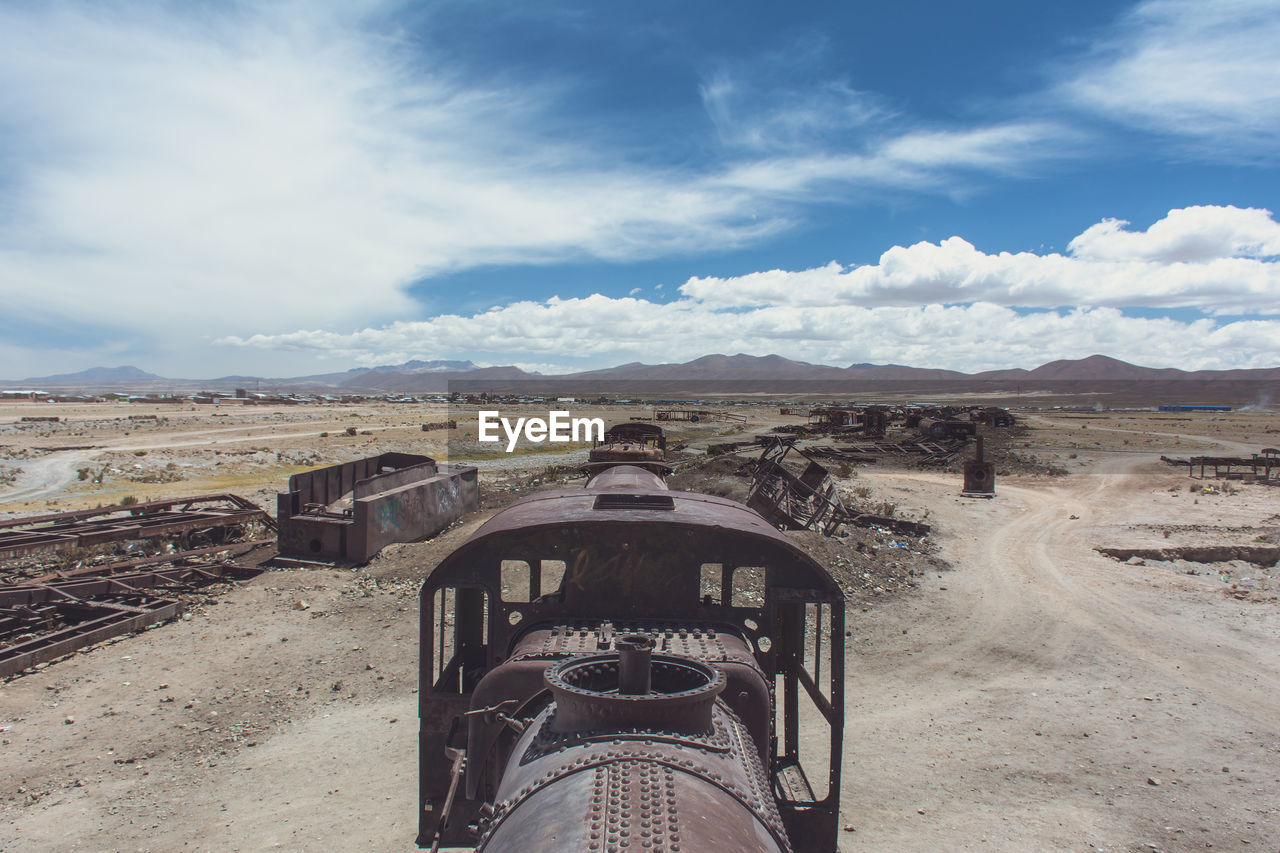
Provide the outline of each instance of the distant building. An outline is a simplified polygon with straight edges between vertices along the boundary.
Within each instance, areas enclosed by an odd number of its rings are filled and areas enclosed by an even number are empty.
[[[46,399],[49,396],[47,392],[36,390],[15,389],[0,391],[0,400],[11,401],[38,401]]]

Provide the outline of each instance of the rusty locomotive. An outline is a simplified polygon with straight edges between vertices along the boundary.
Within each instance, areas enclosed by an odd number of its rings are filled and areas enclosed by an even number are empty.
[[[421,589],[419,846],[472,846],[481,851],[702,851],[835,853],[837,836],[843,724],[844,598],[826,570],[751,509],[728,499],[667,489],[657,427],[628,434],[595,455],[586,487],[535,493],[498,512],[434,570]]]

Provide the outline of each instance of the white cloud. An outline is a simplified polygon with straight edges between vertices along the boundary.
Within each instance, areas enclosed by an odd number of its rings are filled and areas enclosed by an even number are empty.
[[[687,299],[667,304],[597,295],[588,298],[517,303],[470,317],[444,316],[347,334],[318,331],[254,337],[225,343],[272,349],[310,350],[343,360],[388,351],[419,357],[438,352],[502,352],[561,357],[569,344],[575,357],[599,367],[630,361],[688,360],[712,352],[773,353],[819,363],[888,362],[971,371],[1037,365],[1051,358],[1077,358],[1100,352],[1145,365],[1196,368],[1270,367],[1277,363],[1280,322],[1267,319],[1220,324],[1208,319],[1185,321],[1128,317],[1112,307],[1024,313],[988,303],[904,307],[812,306],[770,306],[738,311],[722,311]]]
[[[604,155],[583,144],[547,138],[537,130],[550,96],[533,85],[521,91],[476,90],[431,67],[431,58],[402,56],[396,44],[318,7],[304,16],[288,5],[257,13],[209,12],[210,18],[178,19],[162,12],[111,11],[109,7],[10,7],[0,11],[0,102],[6,126],[0,161],[11,190],[0,223],[0,292],[15,320],[57,322],[75,318],[152,333],[157,328],[180,329],[180,337],[210,327],[222,333],[358,323],[412,312],[405,288],[415,278],[481,264],[531,263],[589,256],[618,260],[749,242],[780,227],[780,218],[743,216],[741,192],[681,174],[601,164]]]
[[[1068,249],[1077,257],[1091,260],[1112,261],[1136,260],[1162,262],[1206,263],[1225,258],[1263,258],[1280,256],[1280,226],[1266,209],[1242,209],[1231,206],[1194,206],[1170,211],[1165,218],[1154,223],[1144,232],[1133,232],[1124,228],[1131,223],[1123,220],[1107,219],[1091,227],[1071,241]]]
[[[762,70],[778,71],[776,66],[770,69],[759,68],[737,69],[720,68],[705,78],[699,89],[705,111],[716,129],[720,142],[727,147],[752,152],[800,151],[826,145],[832,137],[851,130],[858,130],[893,117],[880,98],[871,93],[857,90],[844,81],[828,81],[816,86],[791,87],[777,84],[771,74],[761,74]],[[761,75],[769,79],[763,86],[752,79]]]
[[[1074,103],[1124,122],[1166,133],[1215,143],[1207,152],[1217,159],[1232,153],[1273,158],[1280,135],[1280,6],[1273,0],[1151,0],[1134,8],[1113,36],[1101,44],[1086,66],[1061,87],[1063,94]]]
[[[1197,307],[1207,312],[1280,313],[1276,224],[1267,211],[1218,207],[1185,208],[1140,232],[1115,219],[1096,224],[1071,242],[1069,254],[984,253],[960,237],[887,250],[877,264],[689,280],[672,302],[603,298],[522,302],[478,314],[387,324],[424,310],[407,292],[412,282],[475,266],[553,263],[589,258],[623,261],[742,247],[796,225],[804,203],[853,200],[882,191],[961,192],[978,176],[1015,174],[1076,149],[1080,139],[1051,120],[1008,118],[967,127],[921,127],[844,82],[776,88],[761,99],[728,75],[708,77],[701,94],[725,150],[710,165],[665,168],[636,162],[591,140],[553,135],[557,90],[536,80],[490,89],[462,78],[370,20],[370,6],[292,4],[136,7],[70,3],[0,6],[0,298],[14,327],[97,329],[107,341],[43,351],[81,361],[110,352],[195,351],[212,339],[369,364],[453,352],[539,355],[553,361],[571,340],[591,359],[697,356],[711,350],[771,352],[824,361],[887,360],[921,364],[1022,365],[1047,334],[1078,335],[1086,351],[1131,352],[1142,335],[1186,336],[1199,343],[1231,341],[1240,351],[1201,357],[1250,362],[1275,359],[1274,323],[1186,324],[1121,317],[1106,306]],[[1103,48],[1065,90],[1076,104],[1174,133],[1206,138],[1223,131],[1250,140],[1274,140],[1280,117],[1274,4],[1153,2],[1140,6],[1124,35]],[[971,337],[976,324],[998,338],[991,346],[929,340],[932,335]],[[1079,312],[1020,314],[1006,307],[1080,305],[1096,306]]]
[[[557,93],[535,81],[518,88],[488,89],[470,85],[362,19],[362,7],[317,6],[302,14],[287,5],[204,7],[200,15],[177,16],[183,7],[11,6],[0,9],[0,176],[11,188],[0,216],[0,293],[12,322],[54,326],[78,322],[173,349],[204,335],[242,335],[318,327],[347,329],[421,312],[407,288],[416,280],[475,266],[561,262],[586,257],[621,261],[748,245],[794,224],[792,201],[848,195],[859,185],[934,190],[949,186],[948,169],[998,170],[1031,154],[1047,132],[1021,126],[884,139],[867,155],[737,159],[693,171],[636,165],[585,140],[547,136]],[[831,90],[818,101],[857,110],[855,93]]]
[[[596,294],[585,298],[524,301],[471,316],[447,315],[347,333],[316,331],[225,339],[229,345],[323,353],[336,358],[376,360],[379,352],[418,354],[449,352],[513,353],[557,357],[570,350],[576,358],[602,367],[628,360],[685,360],[712,352],[772,353],[822,363],[889,362],[972,371],[1039,364],[1051,358],[1081,357],[1100,352],[1142,364],[1191,368],[1271,367],[1280,361],[1280,321],[1262,318],[1223,323],[1207,317],[1190,321],[1125,316],[1119,306],[1196,307],[1207,313],[1280,314],[1280,262],[1272,260],[1278,228],[1268,211],[1230,208],[1188,208],[1174,211],[1144,232],[1132,232],[1112,220],[1089,229],[1070,244],[1077,255],[985,254],[960,237],[887,250],[876,265],[846,268],[835,262],[811,270],[760,272],[733,278],[693,278],[680,288],[681,298],[665,303]]]
[[[973,172],[1016,174],[1035,164],[1066,155],[1079,134],[1050,122],[1014,122],[960,130],[913,130],[885,137],[866,146],[865,153],[817,152],[744,159],[709,181],[716,184],[757,195],[779,198],[804,198],[810,201],[847,195],[851,189],[876,190],[890,187],[949,192],[965,187]]]
[[[844,267],[835,262],[819,268],[795,272],[776,270],[729,278],[692,278],[679,289],[684,296],[714,307],[777,305],[904,305],[985,301],[1008,306],[1053,307],[1064,305],[1174,307],[1195,307],[1208,312],[1233,314],[1280,313],[1280,263],[1266,258],[1280,250],[1280,227],[1266,210],[1225,207],[1197,207],[1176,210],[1144,232],[1125,231],[1123,221],[1107,220],[1086,230],[1069,244],[1073,255],[1022,253],[985,254],[960,237],[891,248],[882,254],[878,264]]]

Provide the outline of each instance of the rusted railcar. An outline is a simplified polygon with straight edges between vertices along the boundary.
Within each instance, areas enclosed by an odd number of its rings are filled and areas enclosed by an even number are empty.
[[[721,497],[667,490],[660,476],[637,466],[608,467],[581,489],[533,494],[492,517],[432,573],[421,589],[420,794],[418,843],[499,851],[685,850],[832,853],[836,850],[844,702],[844,598],[826,570],[753,511]]]
[[[670,466],[665,462],[666,438],[663,429],[655,424],[639,422],[624,422],[613,426],[604,433],[602,441],[597,442],[589,453],[588,462],[584,467],[590,475],[620,464],[635,465],[662,476],[670,472]]]

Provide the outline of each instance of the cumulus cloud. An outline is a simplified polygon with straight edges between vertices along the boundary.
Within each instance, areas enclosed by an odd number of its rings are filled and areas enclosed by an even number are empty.
[[[1117,120],[1176,136],[1215,143],[1206,152],[1217,159],[1230,154],[1274,158],[1280,131],[1280,6],[1272,0],[1224,0],[1208,3],[1197,0],[1153,0],[1139,4],[1060,89],[1069,101]]]
[[[1195,206],[1170,211],[1166,217],[1154,223],[1144,232],[1134,232],[1126,228],[1130,223],[1123,220],[1107,219],[1091,227],[1070,242],[1069,251],[1079,258],[1104,261],[1147,261],[1173,263],[1206,263],[1225,258],[1263,258],[1280,256],[1280,226],[1266,209],[1242,209],[1232,206]]]
[[[743,311],[722,311],[687,299],[668,304],[596,295],[587,298],[518,303],[468,317],[450,315],[345,334],[315,331],[227,340],[227,344],[273,349],[288,348],[346,360],[389,350],[411,355],[455,351],[515,352],[560,358],[571,340],[573,355],[598,367],[630,360],[688,360],[712,352],[778,353],[791,358],[829,364],[861,362],[894,363],[974,371],[1041,364],[1046,358],[1046,341],[1053,340],[1052,357],[1077,358],[1100,352],[1144,364],[1199,368],[1274,367],[1280,321],[1258,320],[1220,324],[1208,318],[1187,322],[1164,318],[1135,318],[1109,307],[1026,313],[989,303],[903,307],[809,306],[766,306]]]
[[[1267,210],[1226,207],[1196,207],[1172,211],[1145,231],[1127,231],[1125,222],[1106,219],[1070,241],[1069,254],[984,253],[958,235],[937,243],[921,242],[908,247],[894,246],[882,254],[877,264],[845,267],[834,261],[823,267],[795,272],[776,270],[729,278],[692,278],[679,289],[684,296],[713,307],[777,305],[904,305],[985,301],[1009,306],[1048,307],[1071,305],[1130,307],[1194,307],[1208,312],[1232,314],[1280,313],[1280,263],[1270,259],[1280,250],[1280,226]]]
[[[602,296],[519,302],[470,316],[444,315],[417,322],[401,322],[347,334],[321,330],[225,339],[227,345],[312,352],[356,360],[381,352],[412,353],[455,351],[562,356],[568,344],[576,357],[600,366],[627,360],[683,360],[714,352],[776,353],[819,363],[887,362],[973,371],[1038,364],[1046,358],[1045,341],[1053,341],[1053,357],[1081,357],[1100,352],[1145,364],[1198,368],[1271,367],[1280,356],[1280,321],[1264,317],[1222,323],[1209,316],[1191,320],[1126,316],[1121,306],[1194,307],[1206,313],[1280,314],[1280,263],[1272,259],[1280,230],[1268,211],[1222,207],[1177,209],[1142,233],[1127,230],[1122,222],[1104,221],[1072,240],[1071,254],[983,253],[960,237],[886,250],[878,264],[846,268],[835,262],[812,270],[760,272],[733,278],[693,278],[680,288],[681,298],[668,302]]]

